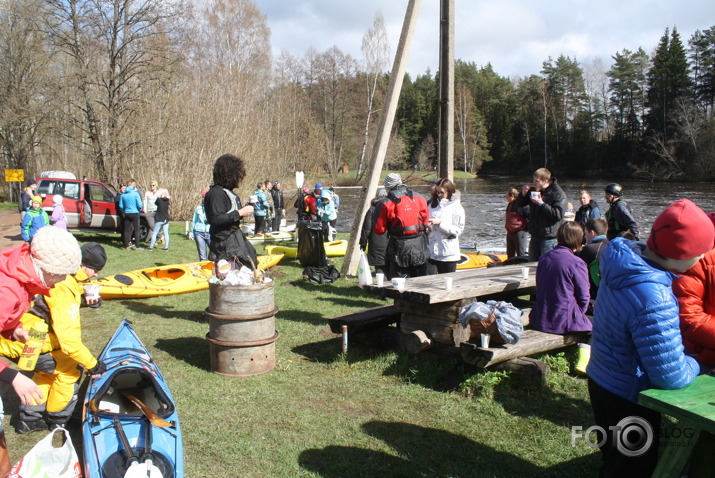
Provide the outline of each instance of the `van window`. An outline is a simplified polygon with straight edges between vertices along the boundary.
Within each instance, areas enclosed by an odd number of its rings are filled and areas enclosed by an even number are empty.
[[[90,196],[92,201],[110,202],[114,202],[114,195],[110,191],[98,184],[94,184],[90,183],[89,186]]]

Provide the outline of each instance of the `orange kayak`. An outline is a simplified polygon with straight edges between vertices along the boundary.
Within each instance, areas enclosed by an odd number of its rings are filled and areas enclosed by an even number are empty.
[[[461,259],[457,266],[457,270],[485,267],[491,263],[502,262],[507,259],[507,254],[499,254],[495,255],[491,254],[481,254],[461,253]]]

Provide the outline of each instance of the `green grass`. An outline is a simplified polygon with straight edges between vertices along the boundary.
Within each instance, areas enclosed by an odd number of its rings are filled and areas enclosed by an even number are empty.
[[[83,341],[98,355],[124,316],[129,319],[163,371],[176,401],[182,426],[187,477],[390,476],[418,477],[529,476],[595,476],[599,461],[598,455],[584,444],[571,448],[571,425],[593,425],[585,381],[569,374],[568,359],[554,353],[552,379],[541,389],[522,387],[506,373],[473,371],[459,360],[426,354],[414,357],[401,353],[386,341],[351,342],[347,356],[341,353],[341,339],[330,332],[326,318],[385,303],[380,299],[364,294],[353,279],[342,279],[331,285],[315,285],[302,280],[302,269],[296,260],[286,260],[269,272],[276,282],[277,328],[281,334],[276,343],[276,369],[268,374],[238,379],[211,373],[206,320],[202,313],[208,305],[208,291],[145,299],[107,300],[100,309],[82,309]],[[76,235],[80,242],[97,241],[106,247],[109,259],[103,276],[155,265],[197,260],[194,243],[182,236],[183,224],[172,224],[171,251],[124,251],[117,235],[93,234]],[[4,418],[12,460],[17,460],[44,435],[16,435],[8,415]],[[5,413],[16,419],[17,399],[5,391]],[[76,448],[82,448],[78,423],[71,423]]]

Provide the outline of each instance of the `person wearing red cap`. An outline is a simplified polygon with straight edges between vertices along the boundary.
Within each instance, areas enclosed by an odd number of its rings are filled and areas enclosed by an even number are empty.
[[[680,331],[678,302],[671,288],[673,278],[695,265],[715,245],[715,229],[707,215],[691,201],[682,198],[664,210],[654,221],[648,243],[636,242],[619,237],[612,240],[600,257],[601,280],[595,308],[590,362],[587,368],[589,394],[597,426],[609,431],[600,447],[603,463],[600,476],[651,476],[657,463],[660,414],[637,403],[639,392],[648,388],[677,389],[690,384],[701,369],[695,359],[685,355]],[[624,437],[620,437],[614,427],[625,426],[632,417],[646,419],[652,443],[635,445]]]

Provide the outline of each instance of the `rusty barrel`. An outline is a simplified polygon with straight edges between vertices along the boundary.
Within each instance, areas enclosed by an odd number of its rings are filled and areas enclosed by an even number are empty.
[[[209,331],[206,337],[209,343],[211,364],[211,370],[217,374],[234,377],[244,377],[271,372],[275,367],[275,342],[279,335],[275,328],[275,316],[277,312],[274,301],[274,281],[248,285],[235,285],[209,284],[210,297],[209,306],[205,312],[209,322]]]

